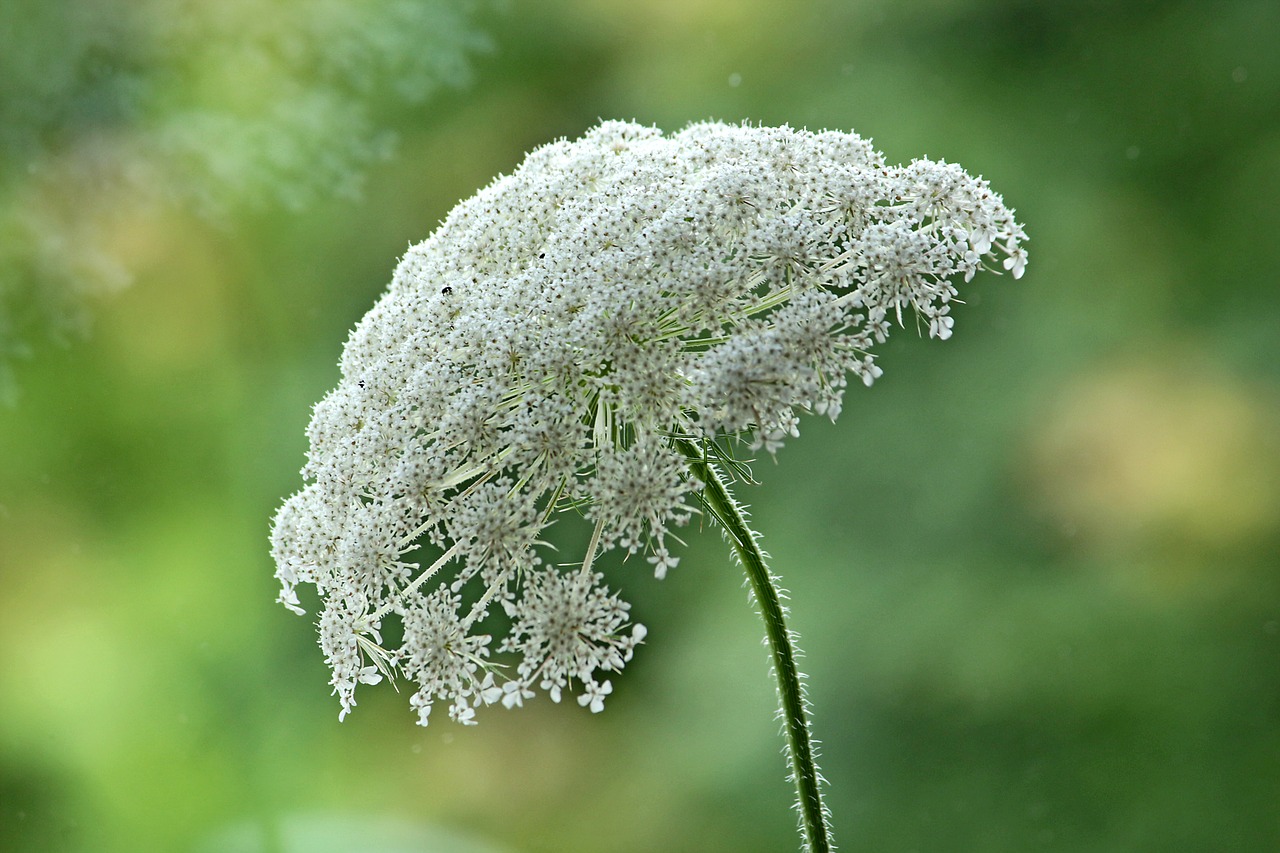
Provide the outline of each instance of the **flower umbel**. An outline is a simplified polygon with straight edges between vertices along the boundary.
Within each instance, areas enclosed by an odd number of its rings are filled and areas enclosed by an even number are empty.
[[[410,701],[425,726],[435,701],[447,702],[451,719],[472,724],[477,707],[500,702],[510,708],[543,691],[558,701],[565,691],[596,712],[614,687],[603,674],[620,672],[645,634],[594,567],[602,553],[644,554],[660,577],[677,564],[675,532],[697,512],[706,468],[690,458],[690,447],[707,456],[722,438],[738,438],[772,453],[798,431],[798,412],[838,416],[848,375],[869,385],[880,374],[870,350],[912,311],[932,338],[950,337],[957,282],[1002,265],[1017,279],[1026,267],[1025,234],[999,196],[955,165],[925,160],[890,167],[867,141],[852,134],[702,123],[671,135],[629,123],[606,122],[576,141],[560,141],[533,151],[519,168],[457,206],[433,235],[402,258],[388,291],[351,334],[341,359],[341,382],[314,410],[304,488],[283,504],[271,537],[283,604],[300,612],[298,585],[314,584],[322,602],[320,638],[344,715],[355,703],[355,687],[398,672],[419,686]],[[595,527],[587,552],[568,566],[548,562],[541,532],[565,510],[585,516]],[[387,649],[380,632],[387,617],[400,621],[402,642]],[[425,568],[410,556],[423,549],[444,555]]]

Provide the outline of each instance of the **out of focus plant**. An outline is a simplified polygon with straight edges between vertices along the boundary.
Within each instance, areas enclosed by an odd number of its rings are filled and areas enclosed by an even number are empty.
[[[240,210],[278,206],[297,211],[319,197],[357,195],[366,166],[390,154],[394,140],[377,113],[380,104],[419,105],[443,87],[467,83],[471,57],[488,44],[473,23],[482,0],[288,0],[266,4],[240,0],[125,0],[11,1],[0,12],[0,398],[13,396],[11,360],[26,353],[35,338],[72,336],[84,327],[88,300],[127,284],[131,274],[129,251],[122,245],[121,220],[140,210],[180,209],[225,224]]]

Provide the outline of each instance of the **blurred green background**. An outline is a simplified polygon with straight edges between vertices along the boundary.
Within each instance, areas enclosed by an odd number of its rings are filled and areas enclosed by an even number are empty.
[[[630,565],[612,574],[651,633],[600,716],[539,700],[518,713],[489,709],[477,727],[415,726],[404,691],[364,689],[358,710],[341,726],[311,625],[276,605],[266,525],[282,498],[299,487],[309,407],[334,385],[344,334],[375,301],[405,246],[423,239],[456,202],[517,165],[526,149],[613,117],[676,128],[702,118],[858,130],[896,161],[945,157],[986,176],[1018,212],[1032,238],[1026,278],[979,278],[958,311],[957,338],[942,345],[902,332],[881,351],[882,381],[850,392],[838,426],[814,418],[744,494],[793,600],[840,847],[853,851],[1259,851],[1280,849],[1280,246],[1280,7],[1270,0],[1180,2],[597,0],[489,3],[11,0],[0,13],[0,483],[0,851],[188,851],[206,853],[785,851],[797,847],[761,630],[718,534],[693,535],[680,567],[663,583]]]

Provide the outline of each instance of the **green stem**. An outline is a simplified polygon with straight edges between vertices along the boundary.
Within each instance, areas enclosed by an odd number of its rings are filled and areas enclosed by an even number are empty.
[[[676,439],[676,444],[689,460],[692,472],[704,485],[704,498],[707,507],[724,528],[746,573],[764,622],[779,695],[793,780],[796,786],[801,828],[808,853],[829,853],[831,849],[826,809],[823,803],[804,693],[796,663],[795,637],[787,627],[776,580],[767,567],[755,533],[747,526],[742,508],[731,495],[726,480],[692,441]]]

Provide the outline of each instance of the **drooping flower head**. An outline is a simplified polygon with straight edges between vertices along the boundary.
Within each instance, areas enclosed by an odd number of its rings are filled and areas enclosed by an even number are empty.
[[[595,712],[645,633],[596,569],[596,556],[611,550],[645,555],[659,577],[676,565],[672,533],[696,512],[699,485],[677,443],[736,438],[773,453],[797,430],[799,411],[837,417],[849,375],[868,385],[880,374],[870,350],[911,312],[932,337],[949,338],[957,283],[1000,260],[1016,279],[1026,266],[1025,234],[999,196],[955,165],[925,160],[890,167],[868,142],[853,134],[701,123],[670,136],[635,124],[607,121],[581,138],[537,148],[516,170],[457,206],[433,235],[402,258],[388,291],[351,334],[341,359],[341,382],[314,410],[304,488],[285,503],[274,520],[273,546],[283,605],[302,613],[296,587],[312,583],[321,598],[320,640],[344,714],[355,704],[355,687],[399,672],[419,686],[410,700],[424,726],[436,700],[447,702],[451,718],[468,724],[482,704],[518,705],[541,690],[556,700],[568,689]],[[567,566],[554,561],[539,535],[564,510],[586,517],[594,527],[587,553]],[[393,616],[403,628],[401,644],[382,643],[382,622]],[[409,561],[421,548],[441,555],[430,567]]]

